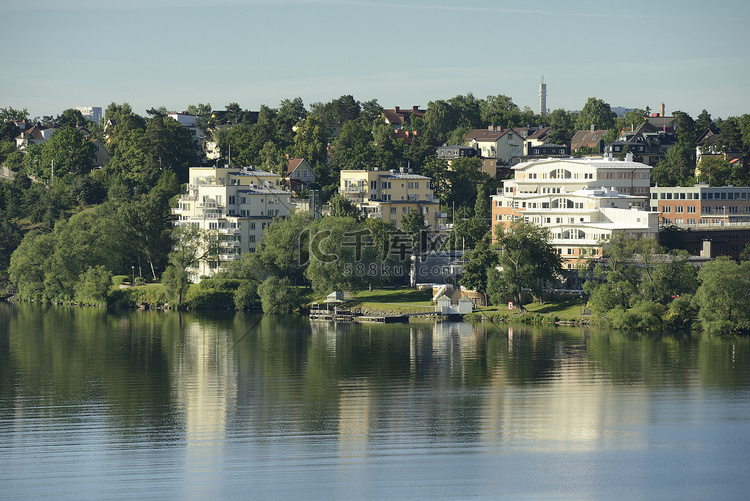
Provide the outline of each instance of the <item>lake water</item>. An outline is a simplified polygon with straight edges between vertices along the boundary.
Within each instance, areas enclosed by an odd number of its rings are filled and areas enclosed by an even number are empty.
[[[750,488],[750,342],[743,338],[719,338],[700,335],[615,333],[592,329],[429,323],[394,325],[315,325],[302,318],[226,313],[125,312],[118,315],[97,309],[0,304],[0,498],[9,499],[615,499],[749,499]]]

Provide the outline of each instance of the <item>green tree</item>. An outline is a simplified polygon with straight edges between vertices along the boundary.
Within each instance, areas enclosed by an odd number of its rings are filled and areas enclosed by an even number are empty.
[[[451,164],[450,169],[446,172],[447,182],[450,188],[446,192],[442,194],[441,201],[446,207],[452,207],[454,202],[456,207],[471,207],[475,205],[478,192],[478,187],[483,185],[489,181],[489,176],[482,171],[482,160],[476,157],[470,158],[464,157],[454,160]]]
[[[371,126],[359,120],[350,120],[344,124],[341,132],[334,140],[332,144],[331,163],[332,167],[339,170],[358,170],[360,169],[371,170],[375,167],[374,158],[374,152],[372,130]]]
[[[56,127],[61,128],[70,127],[74,129],[78,126],[89,126],[90,121],[84,117],[80,110],[71,108],[63,111],[55,120]]]
[[[338,194],[332,197],[329,201],[330,215],[336,217],[350,217],[356,219],[360,218],[360,212],[356,205],[344,195]]]
[[[549,230],[524,221],[519,219],[511,224],[508,228],[498,225],[495,231],[495,237],[500,250],[499,263],[502,269],[502,276],[505,287],[510,293],[521,310],[525,311],[522,302],[522,289],[529,289],[537,298],[541,296],[543,281],[556,283],[561,275],[562,271],[561,259],[556,250],[550,243],[551,237]]]
[[[279,278],[274,276],[270,276],[259,285],[257,290],[259,295],[263,312],[269,314],[285,314],[293,312],[299,305],[299,298],[296,289],[286,277]]]
[[[22,241],[12,254],[10,260],[10,264],[8,269],[11,282],[18,288],[20,298],[27,300],[40,300],[45,298],[44,291],[44,284],[45,274],[44,265],[46,258],[54,252],[55,239],[52,234],[35,231],[31,231],[25,235]]]
[[[521,113],[519,107],[514,103],[510,97],[499,94],[500,95],[490,96],[480,102],[480,113],[482,126],[494,125],[506,128],[510,128],[522,125],[521,120]]]
[[[424,215],[418,210],[410,210],[409,212],[401,217],[400,226],[401,232],[407,235],[411,243],[412,249],[416,252],[421,252],[425,249],[428,226],[425,221]]]
[[[474,249],[464,254],[464,264],[462,273],[459,283],[463,286],[481,293],[485,296],[485,304],[487,303],[488,277],[488,272],[498,264],[498,254],[492,250],[489,236],[485,236],[476,245]]]
[[[563,109],[556,109],[544,117],[548,120],[550,128],[550,133],[548,137],[549,141],[556,144],[565,144],[570,142],[576,131],[575,124],[576,117],[574,113]]]
[[[388,170],[404,166],[405,143],[401,139],[397,139],[391,125],[387,124],[383,118],[379,118],[373,123],[372,128],[374,164],[382,170]]]
[[[239,278],[256,278],[262,281],[268,276],[285,277],[289,278],[292,283],[296,285],[302,283],[304,270],[307,262],[310,245],[310,228],[313,222],[312,216],[305,212],[293,212],[285,219],[275,219],[273,223],[267,227],[255,253],[243,254],[238,261],[244,272]]]
[[[47,180],[62,180],[69,183],[72,176],[79,176],[88,174],[92,169],[95,150],[95,146],[78,131],[73,127],[57,128],[48,141],[43,144],[41,152],[41,161],[42,177]]]
[[[333,217],[329,216],[315,221],[310,225],[309,242],[309,263],[305,271],[305,277],[310,281],[315,294],[327,294],[333,291],[357,291],[383,282],[383,278],[376,269],[380,256],[379,251],[370,239],[369,228],[349,217]]]
[[[695,180],[694,175],[695,171],[694,148],[684,143],[679,142],[667,151],[664,159],[659,162],[652,170],[651,179],[652,184],[663,186],[692,186]]]
[[[304,158],[314,170],[317,176],[321,176],[326,179],[329,170],[327,166],[327,134],[321,122],[315,116],[310,116],[301,120],[296,127],[296,133],[294,137],[293,154],[294,158]]]
[[[27,109],[25,108],[19,110],[12,107],[5,107],[0,109],[0,123],[8,121],[23,121],[29,119],[29,114]]]
[[[81,274],[75,287],[75,298],[78,302],[89,305],[106,305],[112,283],[112,275],[107,269],[100,265],[89,267],[86,271]]]
[[[184,269],[171,263],[165,270],[162,276],[162,284],[166,291],[170,300],[176,300],[178,308],[179,308],[190,286],[190,278],[188,272]]]
[[[589,129],[592,125],[599,129],[611,129],[615,127],[617,115],[611,109],[609,104],[600,99],[590,97],[576,118],[576,130],[584,130]]]
[[[714,123],[710,115],[704,108],[698,116],[695,121],[695,127],[697,131],[701,134],[710,129],[714,129]]]
[[[699,309],[698,318],[704,330],[710,333],[722,334],[731,333],[745,333],[750,331],[750,262],[745,261],[739,264],[727,257],[722,256],[704,265],[699,272],[700,285],[695,295],[695,303]]]

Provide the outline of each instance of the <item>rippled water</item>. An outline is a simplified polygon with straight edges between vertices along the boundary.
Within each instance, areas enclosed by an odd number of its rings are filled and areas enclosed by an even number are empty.
[[[199,315],[156,312],[109,314],[101,310],[0,304],[0,497],[7,499],[239,498],[258,499],[747,499],[750,485],[746,469],[750,455],[750,343],[745,339],[682,335],[637,335],[572,328],[538,328],[446,323],[414,323],[406,325],[312,325],[302,318],[236,314]]]

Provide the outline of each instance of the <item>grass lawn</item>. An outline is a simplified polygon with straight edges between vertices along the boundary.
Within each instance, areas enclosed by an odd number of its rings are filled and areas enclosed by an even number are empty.
[[[529,313],[545,315],[552,315],[560,317],[583,317],[582,313],[584,302],[582,298],[575,298],[543,303],[529,303],[524,305]],[[500,306],[481,307],[477,309],[477,313],[490,313],[494,312],[503,313],[519,313],[516,308],[512,312],[507,309],[507,304]]]
[[[435,306],[431,303],[432,295],[431,291],[421,291],[413,289],[378,289],[370,291],[362,291],[357,293],[353,293],[343,306],[348,309],[354,309],[359,308],[365,311],[377,311],[385,313],[401,314],[402,313],[432,313]],[[326,298],[320,297],[314,300],[322,304]]]

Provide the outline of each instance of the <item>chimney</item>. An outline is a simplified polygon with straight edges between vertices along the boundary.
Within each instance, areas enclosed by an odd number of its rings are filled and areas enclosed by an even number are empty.
[[[395,106],[394,109],[397,114],[400,110],[400,107],[399,106]]]
[[[595,130],[595,124],[592,124],[590,130],[593,133]]]
[[[415,105],[417,106],[413,106],[413,108],[412,108],[414,112],[420,111],[419,110],[419,105]]]
[[[661,103],[660,110],[661,117],[667,116],[665,114],[665,104],[663,103]]]

